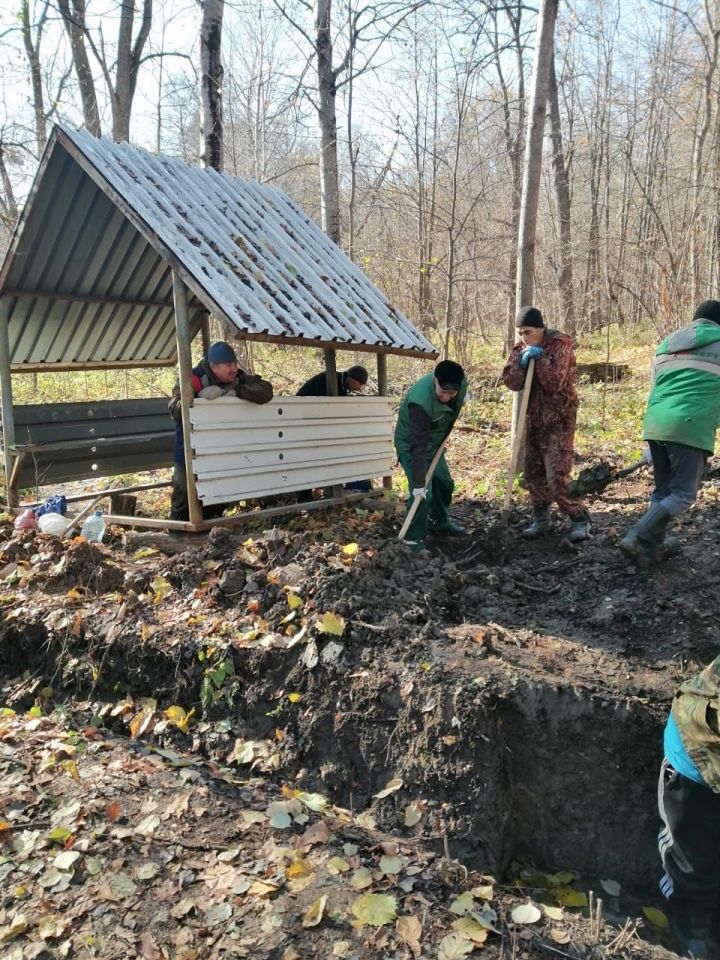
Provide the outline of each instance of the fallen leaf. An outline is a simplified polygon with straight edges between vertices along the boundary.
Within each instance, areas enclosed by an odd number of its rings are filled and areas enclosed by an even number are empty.
[[[204,912],[205,922],[208,927],[214,927],[230,919],[232,915],[232,906],[227,901],[213,904]]]
[[[404,817],[405,826],[412,827],[419,823],[422,818],[422,810],[417,804],[413,802],[405,808]]]
[[[60,853],[55,857],[53,862],[55,867],[59,870],[64,871],[72,869],[73,864],[79,859],[80,853],[72,850],[68,850]]]
[[[471,891],[472,895],[484,900],[492,900],[494,893],[494,889],[492,884],[484,884],[473,888]]]
[[[187,713],[181,706],[173,705],[164,710],[165,717],[183,733],[188,733],[189,729],[190,723],[195,714],[195,707]]]
[[[248,895],[252,896],[267,897],[274,893],[279,889],[278,885],[268,882],[260,880],[255,880],[248,889]]]
[[[562,920],[564,915],[563,909],[559,907],[549,906],[543,904],[543,911],[548,918],[553,920],[558,921]]]
[[[440,941],[438,955],[438,960],[460,960],[470,954],[474,948],[474,943],[458,934],[451,934],[446,936]]]
[[[289,592],[287,595],[287,602],[291,609],[296,609],[300,607],[303,602],[302,598],[293,592]]]
[[[472,941],[477,944],[484,943],[488,935],[488,929],[471,916],[465,916],[459,918],[453,922],[453,929],[461,936]]]
[[[645,916],[653,926],[660,930],[665,930],[669,928],[669,920],[663,911],[653,907],[642,907],[642,910]]]
[[[295,692],[291,692],[288,696],[288,700],[292,703],[296,703],[300,702],[303,698],[301,693]]]
[[[450,905],[451,912],[459,916],[461,916],[472,913],[475,909],[475,903],[471,892],[467,891],[457,897]]]
[[[350,880],[350,885],[355,889],[364,889],[372,885],[372,876],[369,870],[365,867],[361,867],[354,873]]]
[[[587,897],[584,893],[569,886],[560,886],[552,888],[553,895],[561,905],[568,907],[582,907],[587,906],[588,902]]]
[[[413,915],[406,915],[398,918],[396,922],[396,931],[398,935],[408,946],[415,956],[419,956],[421,951],[420,942],[419,942],[422,930],[420,921]]]
[[[540,920],[542,915],[538,907],[531,903],[527,903],[516,906],[511,913],[511,918],[514,923],[525,925],[535,923]]]
[[[346,872],[350,869],[350,865],[347,860],[341,857],[333,857],[328,861],[327,866],[329,872],[333,875],[337,875]]]
[[[621,885],[617,881],[611,880],[601,880],[600,883],[604,891],[609,895],[617,898],[621,892]]]
[[[157,577],[150,582],[150,586],[153,593],[155,605],[159,603],[173,591],[173,587],[167,579],[163,577]]]
[[[291,879],[306,876],[312,874],[312,868],[308,862],[302,857],[299,857],[286,868],[286,877]]]
[[[346,555],[352,557],[358,554],[359,549],[359,545],[356,543],[348,543],[342,548],[342,552]]]
[[[327,895],[322,895],[312,904],[303,917],[302,923],[303,927],[308,928],[318,926],[322,921],[327,901]]]
[[[569,931],[562,929],[551,928],[550,935],[553,940],[560,945],[564,945],[569,943],[571,938]]]
[[[401,872],[403,865],[403,861],[401,857],[384,856],[380,858],[379,867],[380,871],[385,875],[396,875]]]
[[[328,611],[321,618],[316,621],[317,628],[323,633],[339,636],[343,635],[345,628],[345,620],[332,612]]]
[[[308,847],[319,844],[326,844],[329,838],[330,832],[325,821],[320,820],[308,828],[302,836],[301,841],[301,846]]]
[[[393,778],[385,785],[387,786],[373,796],[377,799],[381,799],[386,797],[400,789],[403,785],[403,780],[399,778]]]
[[[341,958],[346,958],[350,952],[351,944],[349,941],[342,940],[340,941],[336,941],[333,946],[333,956]]]
[[[392,922],[395,918],[397,913],[397,904],[395,896],[370,893],[356,899],[351,906],[352,911],[356,918],[364,924],[375,926],[382,926]]]

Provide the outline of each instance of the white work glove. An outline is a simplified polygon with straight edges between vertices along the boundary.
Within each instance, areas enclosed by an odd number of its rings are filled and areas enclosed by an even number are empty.
[[[203,399],[214,400],[219,398],[224,395],[223,389],[216,385],[212,385],[203,389],[198,393],[198,397]]]
[[[414,498],[416,497],[420,497],[425,500],[427,493],[426,487],[420,487],[412,489],[412,494]]]
[[[651,465],[652,463],[652,452],[648,444],[643,450],[642,459],[647,463]]]

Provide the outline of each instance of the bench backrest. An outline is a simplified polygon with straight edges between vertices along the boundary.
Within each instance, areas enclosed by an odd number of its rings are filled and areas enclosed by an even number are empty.
[[[90,403],[44,404],[18,406],[14,408],[16,448],[31,446],[25,453],[16,484],[18,488],[97,477],[139,472],[171,465],[174,446],[175,427],[168,413],[166,398],[147,398],[135,400],[101,401]]]

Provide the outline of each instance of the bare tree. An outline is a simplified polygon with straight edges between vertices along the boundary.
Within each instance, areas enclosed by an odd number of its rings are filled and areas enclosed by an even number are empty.
[[[550,120],[555,190],[558,213],[559,235],[559,262],[557,273],[562,310],[563,328],[572,338],[576,335],[574,306],[572,250],[571,243],[571,210],[569,181],[563,145],[557,81],[555,69],[555,58],[553,57],[551,67],[549,89]]]
[[[202,18],[200,33],[200,91],[202,136],[201,149],[201,158],[203,166],[219,170],[223,170],[223,115],[222,106],[223,68],[221,58],[222,25],[224,10],[224,0],[201,0]]]

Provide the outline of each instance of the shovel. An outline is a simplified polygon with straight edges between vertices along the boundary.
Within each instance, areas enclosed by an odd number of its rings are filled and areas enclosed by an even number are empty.
[[[408,512],[404,522],[398,534],[398,540],[404,540],[408,530],[413,520],[423,498],[417,494]],[[429,487],[433,475],[445,448],[446,440],[443,440],[432,460],[426,473],[425,480],[425,489]]]
[[[571,481],[568,487],[568,495],[573,498],[581,498],[590,494],[598,494],[603,492],[609,484],[629,476],[642,468],[650,465],[646,459],[641,460],[623,469],[616,470],[608,463],[604,461],[593,467],[589,467],[582,470],[577,479]]]
[[[531,358],[528,365],[527,371],[512,450],[507,484],[501,513],[503,520],[507,522],[509,517],[512,494],[519,456],[525,433],[525,424],[533,377],[535,360]]]

